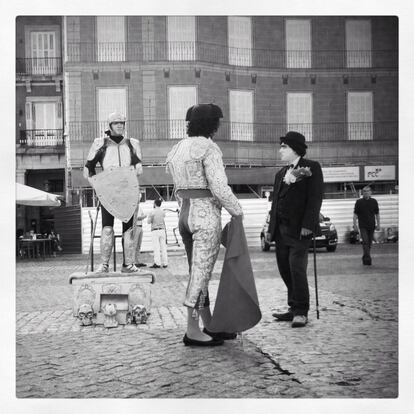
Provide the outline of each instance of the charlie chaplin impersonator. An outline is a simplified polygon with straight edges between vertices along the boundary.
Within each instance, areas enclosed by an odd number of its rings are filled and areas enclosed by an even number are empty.
[[[122,114],[114,112],[108,116],[108,128],[105,132],[106,136],[95,139],[90,149],[84,169],[84,175],[92,184],[102,205],[102,228],[100,244],[102,263],[98,269],[97,273],[107,273],[109,269],[109,262],[114,244],[114,216],[123,221],[122,228],[123,264],[121,272],[126,273],[134,273],[140,270],[134,265],[138,233],[134,231],[135,219],[137,214],[139,202],[139,186],[137,176],[142,174],[141,151],[138,139],[124,137],[126,117]],[[97,162],[102,166],[103,172],[96,173]]]
[[[211,316],[208,286],[220,248],[221,232],[221,208],[225,208],[231,216],[242,216],[242,210],[241,205],[229,187],[222,159],[222,152],[216,143],[211,140],[219,126],[219,121],[223,116],[221,109],[215,104],[199,104],[189,108],[186,115],[188,137],[183,139],[174,146],[167,156],[167,171],[172,175],[175,187],[175,193],[180,206],[179,229],[186,250],[189,266],[189,280],[185,296],[184,304],[187,308],[187,331],[183,341],[185,345],[206,346],[222,345],[224,339],[232,339],[237,336],[233,333],[226,333],[214,334],[207,330],[211,320]],[[206,328],[202,333],[199,326],[198,314]]]
[[[275,176],[272,207],[271,208],[268,239],[276,243],[276,258],[280,274],[287,288],[287,300],[289,308],[286,313],[272,313],[277,320],[292,321],[292,327],[302,327],[306,325],[309,306],[309,290],[307,276],[308,251],[312,237],[320,235],[319,216],[323,195],[323,179],[321,167],[318,162],[303,158],[305,156],[307,147],[304,136],[298,132],[290,131],[285,136],[280,138],[280,152],[282,161],[286,161],[288,165],[280,169]]]

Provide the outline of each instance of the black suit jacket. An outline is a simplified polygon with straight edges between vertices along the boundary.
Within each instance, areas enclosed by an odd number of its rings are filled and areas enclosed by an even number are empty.
[[[280,169],[275,176],[273,195],[269,227],[269,232],[271,235],[271,240],[275,240],[276,229],[277,221],[281,219],[287,226],[288,235],[299,240],[300,238],[301,227],[306,228],[312,231],[317,235],[321,234],[319,222],[319,216],[323,195],[323,177],[321,167],[318,162],[302,158],[300,158],[296,168],[305,167],[309,167],[312,173],[311,177],[305,177],[299,181],[286,185],[283,184],[283,179],[287,171],[287,167]]]

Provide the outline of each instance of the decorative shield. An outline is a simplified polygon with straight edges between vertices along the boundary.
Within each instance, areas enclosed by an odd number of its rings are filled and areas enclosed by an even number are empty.
[[[110,214],[126,223],[130,220],[134,213],[139,201],[139,184],[135,169],[129,167],[109,167],[102,172],[89,178],[89,181],[93,187],[101,203]]]

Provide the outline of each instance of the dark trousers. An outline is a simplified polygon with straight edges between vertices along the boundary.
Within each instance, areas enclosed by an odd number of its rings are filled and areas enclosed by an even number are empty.
[[[307,316],[309,308],[309,290],[307,276],[308,252],[311,241],[307,239],[301,240],[286,235],[284,226],[279,224],[276,234],[276,258],[280,274],[287,288],[287,293],[288,305],[294,315],[303,315]]]
[[[109,226],[109,227],[113,227],[114,225],[114,216],[109,213],[104,207],[102,204],[101,206],[102,224],[102,228]],[[122,232],[123,234],[133,226],[133,222],[134,216],[127,222],[128,223],[122,222]],[[122,238],[123,258],[123,264],[125,264],[124,240],[124,238]]]
[[[107,226],[112,227],[114,226],[114,216],[109,213],[102,204],[101,206],[102,224],[102,228]],[[123,222],[122,223],[122,233],[123,233],[132,227],[133,223],[133,217],[131,217],[131,218],[127,223]]]
[[[362,260],[365,261],[369,262],[371,261],[371,257],[370,252],[372,244],[374,232],[374,229],[360,228],[360,234],[362,242],[363,251],[363,255]]]

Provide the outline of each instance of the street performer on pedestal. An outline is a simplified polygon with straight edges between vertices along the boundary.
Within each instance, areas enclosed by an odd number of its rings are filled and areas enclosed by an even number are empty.
[[[119,113],[114,112],[108,116],[109,129],[105,131],[106,137],[96,138],[91,146],[84,169],[84,175],[92,184],[102,205],[102,228],[100,244],[102,263],[96,272],[105,273],[109,272],[109,262],[114,243],[114,216],[122,220],[122,234],[123,258],[122,273],[129,273],[140,272],[134,263],[137,238],[134,229],[134,214],[138,208],[139,202],[139,188],[137,176],[142,174],[141,151],[138,139],[124,137],[126,117]],[[95,169],[98,161],[102,167],[103,171],[97,175]]]

